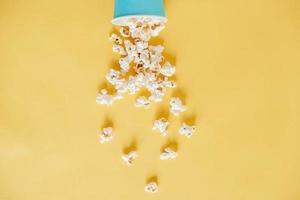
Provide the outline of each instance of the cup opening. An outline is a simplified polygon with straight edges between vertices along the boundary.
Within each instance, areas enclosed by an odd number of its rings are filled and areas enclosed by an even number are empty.
[[[165,23],[167,22],[167,18],[166,17],[150,15],[127,15],[129,16],[125,16],[114,18],[112,21],[113,24],[119,26],[128,26],[128,24],[130,20],[130,19],[135,18],[135,19],[142,18],[150,18],[154,21],[157,21],[159,23]]]

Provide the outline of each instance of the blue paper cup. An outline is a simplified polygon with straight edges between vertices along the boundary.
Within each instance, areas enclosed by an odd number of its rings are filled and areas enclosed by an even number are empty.
[[[126,21],[127,23],[129,18],[147,17],[152,18],[160,22],[166,22],[167,18],[165,17],[165,13],[164,4],[163,0],[115,0],[114,11],[114,18],[112,21],[113,24],[121,26],[126,26]]]

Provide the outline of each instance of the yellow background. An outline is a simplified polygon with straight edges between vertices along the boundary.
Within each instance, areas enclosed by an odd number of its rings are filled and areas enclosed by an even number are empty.
[[[95,96],[103,84],[105,74],[117,58],[112,52],[108,36],[114,30],[110,22],[113,10],[113,0],[0,0],[0,200],[97,200],[145,200],[149,199],[164,200],[293,200],[300,199],[299,91],[300,57],[300,2],[296,0],[166,0],[166,9],[169,22],[159,40],[165,44],[167,57],[178,67],[177,77],[179,89],[173,92],[184,97],[189,109],[181,118],[171,117],[170,138],[163,138],[151,130],[153,119],[166,109],[167,104],[158,104],[147,111],[133,107],[134,97],[130,96],[116,103],[110,108],[95,104]],[[110,119],[114,124],[115,138],[111,144],[99,145],[97,132]],[[161,162],[158,158],[161,148],[169,142],[177,142],[179,157],[175,160]],[[189,140],[180,136],[176,131],[181,120],[196,121],[198,132]],[[133,167],[129,168],[120,159],[123,149],[135,143],[140,156]],[[161,191],[156,195],[146,194],[143,190],[146,180],[157,175]]]

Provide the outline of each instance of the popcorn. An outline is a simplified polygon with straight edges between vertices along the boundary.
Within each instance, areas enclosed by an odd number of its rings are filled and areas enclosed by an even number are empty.
[[[110,69],[110,70],[106,76],[106,79],[113,85],[120,85],[124,83],[124,79],[121,79],[120,76],[121,73],[119,71],[112,69]]]
[[[152,37],[154,37],[158,36],[161,31],[165,28],[164,24],[160,23],[158,24],[156,24],[152,25],[151,30],[152,30],[151,33]]]
[[[149,48],[151,55],[161,55],[164,49],[164,47],[160,45],[155,45],[157,46],[149,46]]]
[[[114,50],[112,51],[121,55],[126,55],[126,53],[123,47],[119,45],[114,44],[112,48]]]
[[[177,153],[174,151],[169,147],[165,148],[164,150],[160,155],[160,160],[175,159],[177,157]]]
[[[129,56],[134,57],[135,57],[137,52],[136,51],[136,46],[129,41],[130,40],[125,40],[124,42],[126,51]]]
[[[138,16],[140,17],[131,17],[127,19],[127,26],[122,27],[118,30],[121,37],[114,33],[111,35],[110,39],[113,43],[112,48],[113,52],[118,53],[120,57],[118,62],[120,67],[118,70],[110,69],[105,78],[113,86],[115,91],[112,95],[106,89],[102,89],[96,97],[97,104],[111,105],[115,101],[123,98],[125,94],[133,95],[142,89],[146,89],[150,93],[149,97],[139,96],[135,102],[135,106],[149,109],[151,102],[161,102],[166,93],[168,88],[176,88],[176,82],[169,79],[176,73],[176,68],[169,63],[162,54],[164,50],[163,45],[149,45],[149,40],[154,37],[158,36],[165,26],[161,21],[155,18]],[[180,98],[176,97],[172,97],[169,103],[170,111],[173,115],[177,116],[186,110]],[[153,121],[153,130],[158,130],[162,136],[166,136],[169,123],[164,117]],[[100,143],[105,143],[113,140],[112,127],[107,127],[102,130],[99,136]],[[195,131],[197,127],[188,125],[183,122],[178,130],[180,134],[190,138]],[[160,155],[160,160],[173,159],[177,157],[177,152],[170,147],[166,147]],[[121,156],[122,160],[128,165],[132,165],[134,161],[138,156],[136,151],[132,151]],[[155,193],[159,190],[157,181],[151,181],[144,188],[146,192]]]
[[[162,81],[162,85],[165,87],[172,88],[176,88],[176,83],[173,81],[171,81],[166,78],[164,78],[166,79]]]
[[[144,41],[140,40],[136,40],[135,42],[137,49],[138,52],[140,52],[147,48],[148,47],[148,43]]]
[[[149,98],[141,96],[136,99],[135,106],[138,107],[149,108],[151,102],[161,102],[166,93],[167,89],[176,87],[176,83],[169,79],[176,71],[175,67],[165,60],[162,54],[165,48],[161,45],[149,45],[149,40],[152,38],[157,36],[164,28],[164,24],[152,18],[146,17],[128,18],[128,26],[119,28],[119,33],[124,38],[124,42],[117,34],[112,34],[110,39],[114,42],[113,47],[113,51],[120,54],[122,56],[119,60],[120,70],[111,69],[106,76],[107,81],[114,86],[116,92],[113,94],[108,94],[107,90],[102,90],[100,94],[97,95],[96,100],[99,104],[111,105],[115,101],[123,98],[125,94],[134,95],[143,88],[147,89],[150,93]],[[186,109],[179,98],[173,97],[170,102],[170,112],[177,116]],[[153,129],[159,131],[162,136],[167,134],[168,121],[163,118],[155,121]],[[133,71],[129,68],[133,65]]]
[[[120,58],[119,62],[121,69],[122,73],[127,73],[129,69],[130,65],[130,64],[133,60],[131,56],[125,56],[127,57]]]
[[[99,104],[103,104],[108,106],[113,104],[112,103],[116,100],[115,96],[108,94],[107,90],[106,89],[102,89],[100,93],[100,95],[99,93],[96,97],[96,103]]]
[[[168,88],[176,88],[176,82],[168,79],[175,74],[176,69],[170,62],[166,61],[163,55],[164,47],[161,45],[149,45],[149,40],[154,37],[158,36],[161,31],[165,28],[164,24],[154,18],[148,17],[130,17],[127,22],[128,26],[119,28],[119,34],[123,37],[124,41],[117,35],[113,33],[109,39],[113,41],[112,50],[120,55],[119,64],[120,70],[110,69],[105,78],[110,84],[114,86],[115,93],[110,95],[106,89],[102,89],[95,99],[98,104],[110,105],[115,101],[123,98],[126,93],[133,95],[142,89],[147,89],[150,94],[149,98],[140,95],[135,102],[135,106],[149,109],[151,102],[161,102],[166,93]],[[172,97],[169,103],[170,111],[173,115],[177,116],[186,110],[180,98],[176,97]],[[161,118],[154,121],[152,129],[158,130],[162,136],[167,136],[169,123],[166,118]],[[107,127],[102,130],[99,141],[102,143],[110,142],[113,138],[113,131],[111,127]],[[170,147],[166,147],[160,155],[160,160],[175,159],[178,153]],[[190,138],[195,131],[196,127],[187,125],[185,122],[181,126],[178,130],[180,134]],[[132,151],[120,157],[127,165],[131,166],[138,156],[136,151]],[[146,192],[155,193],[159,190],[158,185],[156,181],[151,181],[144,188]]]
[[[182,135],[186,136],[186,137],[190,138],[196,130],[196,126],[192,125],[194,126],[190,126],[185,123],[182,123],[182,124],[179,129],[179,133]]]
[[[168,62],[166,62],[163,66],[160,71],[164,76],[171,77],[176,71],[175,67],[171,67],[173,66]]]
[[[178,116],[179,116],[180,113],[185,111],[186,109],[187,108],[183,105],[181,100],[177,97],[172,97],[170,101],[170,111],[173,115]]]
[[[146,109],[148,109],[150,106],[150,102],[146,97],[142,96],[138,98],[137,97],[135,104],[136,107],[142,107]]]
[[[99,137],[99,141],[101,144],[111,141],[113,138],[112,131],[113,131],[112,127],[106,127],[108,128],[103,128],[102,132],[101,132]]]
[[[152,101],[157,102],[161,102],[163,97],[165,94],[165,93],[158,90],[154,90],[150,92],[152,92],[152,95],[148,98]]]
[[[115,44],[120,45],[123,43],[122,39],[120,37],[113,33],[110,38],[110,40],[114,42]]]
[[[137,85],[136,80],[137,79],[133,76],[130,76],[128,81],[127,82],[127,88],[130,95],[136,94],[140,89],[141,88]]]
[[[130,32],[128,27],[121,27],[120,29],[120,33],[123,37],[128,38],[126,37],[130,37]]]
[[[133,162],[137,157],[138,156],[136,151],[132,151],[127,154],[122,156],[122,160],[126,162],[127,165],[131,166],[133,163]]]
[[[166,136],[168,132],[167,131],[168,126],[169,122],[164,118],[160,118],[162,119],[156,120],[154,121],[153,128],[151,129],[156,130],[158,130],[162,136]]]
[[[157,183],[153,181],[154,182],[150,182],[145,186],[144,190],[145,188],[145,192],[152,193],[157,193],[159,189],[158,186],[158,184]]]

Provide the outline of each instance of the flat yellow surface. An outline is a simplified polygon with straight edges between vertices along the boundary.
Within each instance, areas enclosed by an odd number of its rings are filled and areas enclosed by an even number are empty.
[[[180,87],[175,91],[169,92],[166,100],[174,93],[185,98],[189,110],[179,118],[171,117],[170,138],[163,138],[151,130],[153,119],[168,108],[166,102],[153,106],[147,111],[133,107],[135,96],[129,96],[109,108],[95,104],[95,96],[104,83],[104,75],[117,58],[112,52],[108,36],[114,30],[110,22],[113,10],[113,0],[0,0],[0,200],[7,200],[176,200],[300,200],[300,131],[299,124],[300,80],[300,2],[296,0],[211,0],[166,0],[167,15],[169,23],[158,41],[164,42],[166,53],[178,70],[176,78]],[[113,143],[103,145],[98,144],[98,130],[108,121],[114,122],[115,136]],[[176,130],[181,120],[196,121],[198,132],[189,140],[179,135]],[[158,158],[161,148],[170,142],[178,146],[179,159],[162,162]],[[120,159],[123,150],[135,144],[140,156],[133,167],[127,167]],[[157,176],[160,188],[159,194],[146,194],[143,189],[146,181],[153,176]]]

